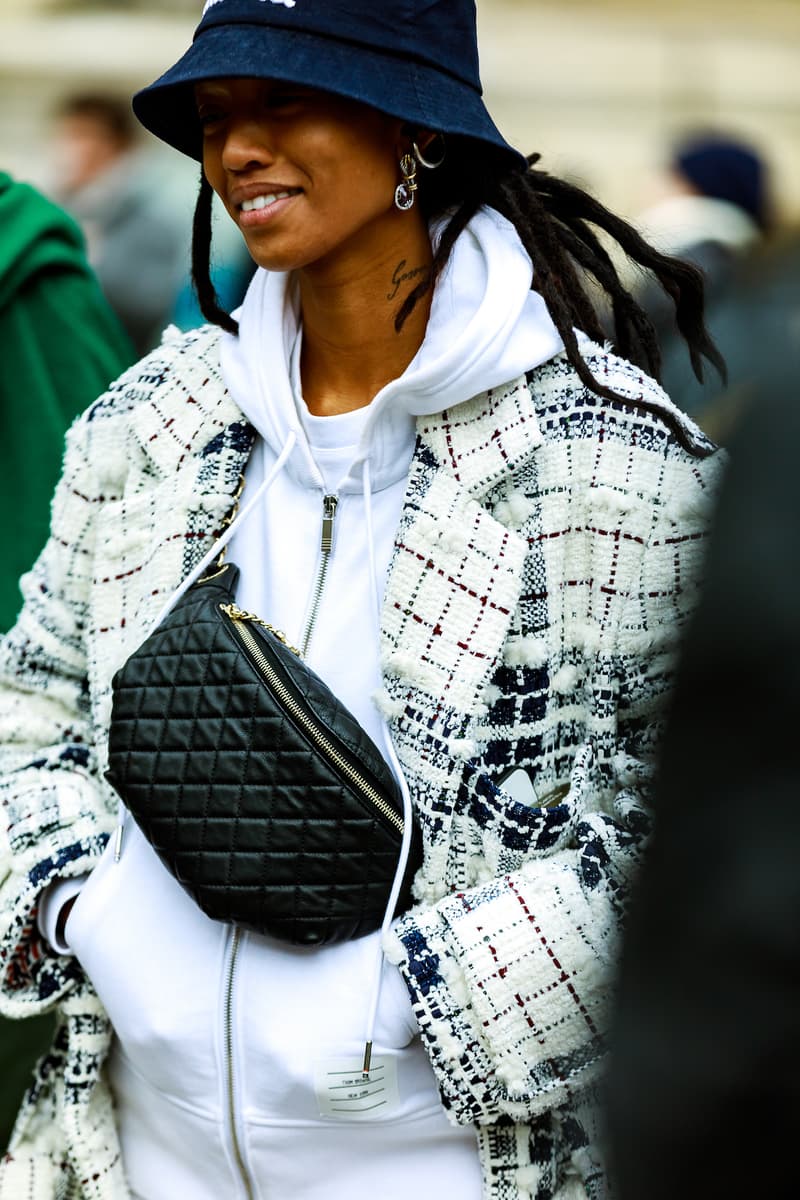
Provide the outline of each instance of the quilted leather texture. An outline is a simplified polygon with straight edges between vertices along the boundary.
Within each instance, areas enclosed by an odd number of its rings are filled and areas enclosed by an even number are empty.
[[[195,584],[115,676],[107,777],[164,863],[207,914],[297,944],[321,944],[358,937],[380,927],[399,855],[401,833],[314,745],[298,723],[288,715],[265,682],[263,672],[242,645],[234,624],[219,608],[233,599],[238,570],[231,563],[219,578]],[[262,627],[250,622],[246,626],[294,699],[299,700],[347,763],[355,767],[402,818],[402,800],[391,770],[358,722],[308,667]],[[410,905],[410,884],[421,858],[421,843],[416,826],[398,914]]]

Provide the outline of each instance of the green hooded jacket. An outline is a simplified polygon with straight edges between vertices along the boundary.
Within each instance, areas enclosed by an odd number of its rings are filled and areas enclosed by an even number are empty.
[[[0,633],[12,624],[21,605],[17,578],[32,565],[46,538],[51,497],[60,471],[64,435],[69,425],[134,359],[133,349],[104,298],[86,260],[82,232],[69,216],[31,187],[0,173],[0,398],[2,429],[0,444],[0,506],[2,510],[2,569],[0,573]]]

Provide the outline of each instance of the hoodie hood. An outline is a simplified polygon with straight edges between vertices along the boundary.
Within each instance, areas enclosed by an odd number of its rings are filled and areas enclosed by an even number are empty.
[[[67,214],[29,185],[15,181],[6,174],[0,173],[0,308],[5,307],[39,272],[57,269],[69,270],[89,277],[90,272],[86,264],[83,237],[78,226]]]
[[[507,383],[558,354],[564,346],[541,297],[531,290],[532,264],[511,223],[492,209],[483,209],[472,220],[457,241],[450,260],[436,286],[425,340],[404,373],[383,388],[364,411],[350,469],[340,485],[340,491],[361,489],[362,463],[368,458],[373,489],[386,485],[397,470],[396,450],[416,418],[457,406],[490,389]],[[240,336],[223,335],[222,369],[230,392],[258,432],[278,454],[292,432],[297,442],[286,469],[316,487],[320,478],[307,443],[299,376],[300,315],[296,293],[288,275],[257,270],[237,317]]]

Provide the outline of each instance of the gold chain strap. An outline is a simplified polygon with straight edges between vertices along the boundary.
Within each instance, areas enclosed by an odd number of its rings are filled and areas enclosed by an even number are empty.
[[[235,603],[219,605],[221,609],[232,620],[259,624],[269,632],[299,658],[303,658],[301,652],[290,644],[283,632],[274,627],[255,614],[242,610]],[[240,501],[245,485],[244,474],[239,476],[239,485],[233,499],[233,503],[230,511],[223,521],[220,530],[220,535],[231,525],[238,515],[240,505]],[[223,548],[211,574],[204,576],[198,583],[206,583],[218,578],[228,569],[224,561],[227,551],[227,543]]]
[[[239,477],[239,484],[233,498],[233,503],[230,511],[221,524],[220,533],[220,537],[228,527],[230,527],[238,515],[241,497],[243,493],[245,485],[245,478],[243,472]],[[218,571],[223,565],[227,551],[227,544],[223,547],[216,565]]]
[[[301,652],[290,643],[284,633],[265,621],[257,615],[241,609],[235,604],[221,604],[220,609],[231,619],[235,621],[255,623],[264,628],[269,632],[298,658],[302,658]]]
[[[229,528],[238,515],[240,505],[240,501],[245,485],[244,475],[240,473],[238,486],[233,498],[232,507],[222,522],[220,529],[220,537],[228,527]],[[218,578],[226,570],[225,559],[227,552],[227,543],[223,547],[211,573],[203,576],[197,583],[209,582]]]

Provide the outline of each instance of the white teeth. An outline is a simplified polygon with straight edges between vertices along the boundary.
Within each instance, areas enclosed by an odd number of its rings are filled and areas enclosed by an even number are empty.
[[[242,212],[248,212],[261,210],[272,205],[278,200],[287,198],[293,193],[286,191],[280,193],[274,194],[259,195],[249,200],[244,201],[241,206]]]

